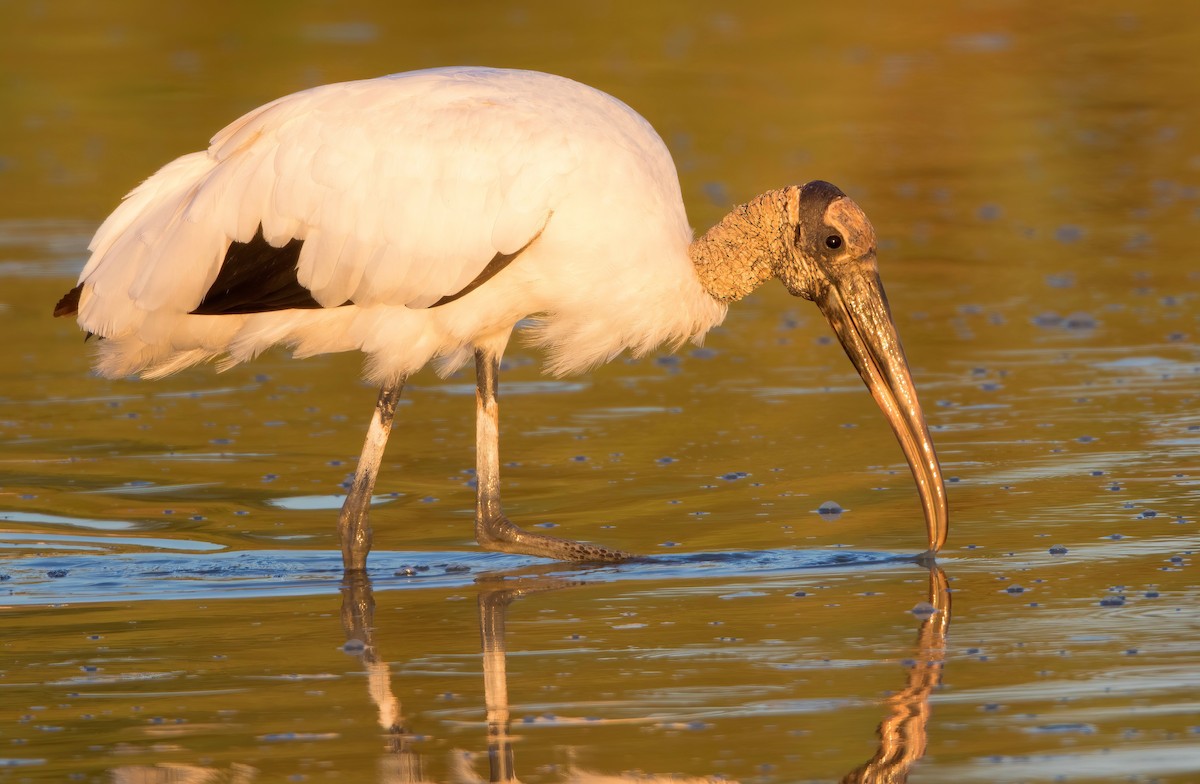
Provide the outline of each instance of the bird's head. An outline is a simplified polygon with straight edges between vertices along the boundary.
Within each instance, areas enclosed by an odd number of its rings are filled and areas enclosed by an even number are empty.
[[[866,269],[877,275],[875,255],[876,243],[874,228],[860,207],[835,186],[827,182],[818,180],[785,189],[784,207],[787,213],[784,225],[790,236],[790,253],[774,260],[773,272],[793,295],[817,302],[837,278]]]
[[[791,237],[790,248],[773,261],[773,272],[792,294],[815,302],[830,323],[841,344],[894,430],[915,478],[926,518],[930,551],[935,552],[943,546],[948,532],[948,510],[941,470],[878,272],[875,231],[861,208],[840,190],[826,181],[813,181],[799,187],[786,189],[787,226]]]

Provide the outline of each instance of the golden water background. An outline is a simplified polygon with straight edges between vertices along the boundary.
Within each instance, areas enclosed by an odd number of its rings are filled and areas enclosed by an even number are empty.
[[[461,62],[538,69],[573,77],[617,95],[655,124],[675,156],[690,217],[698,230],[761,190],[822,177],[841,186],[870,214],[880,236],[880,268],[949,481],[953,527],[941,562],[953,600],[953,619],[928,571],[903,560],[924,542],[919,505],[899,447],[815,308],[771,284],[737,305],[701,349],[615,362],[587,376],[557,381],[539,375],[539,356],[514,343],[501,378],[505,506],[516,521],[658,557],[660,563],[505,580],[534,587],[506,608],[505,642],[514,770],[523,782],[636,780],[636,774],[772,782],[851,780],[1192,782],[1200,779],[1200,587],[1192,571],[1200,513],[1200,12],[1187,3],[965,1],[924,3],[766,3],[0,2],[0,545],[0,781],[413,781],[466,781],[487,771],[488,733],[480,635],[482,573],[528,569],[532,560],[480,553],[471,540],[474,379],[421,374],[406,391],[378,490],[396,496],[375,511],[374,616],[344,623],[333,520],[375,397],[349,354],[295,362],[278,352],[219,376],[202,367],[157,383],[95,379],[77,328],[48,314],[83,265],[89,235],[124,193],[168,159],[199,148],[222,125],[271,98],[320,83]],[[380,727],[380,661],[404,726]],[[866,760],[891,749],[891,773],[860,772]],[[849,511],[831,522],[812,511],[831,499]],[[911,609],[933,603],[940,627]]]

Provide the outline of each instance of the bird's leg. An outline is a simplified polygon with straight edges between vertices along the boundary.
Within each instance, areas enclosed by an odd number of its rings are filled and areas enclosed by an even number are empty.
[[[508,520],[502,511],[499,488],[499,438],[497,397],[499,356],[476,349],[477,395],[477,480],[476,537],[480,545],[489,549],[571,561],[616,562],[633,557],[629,553],[525,531]]]
[[[371,548],[372,533],[369,521],[369,509],[376,479],[404,382],[402,378],[394,382],[387,382],[381,387],[373,416],[369,427],[355,474],[339,516],[338,528],[345,572],[360,572],[365,570],[367,555]]]

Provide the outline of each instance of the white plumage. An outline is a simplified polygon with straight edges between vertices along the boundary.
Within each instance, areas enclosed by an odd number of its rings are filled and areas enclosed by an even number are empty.
[[[502,346],[518,320],[537,314],[530,338],[548,350],[548,370],[557,374],[583,370],[628,349],[637,353],[702,335],[722,319],[726,309],[700,287],[687,253],[691,237],[671,157],[659,136],[638,114],[611,96],[564,78],[533,72],[451,67],[318,87],[276,100],[243,116],[214,136],[208,151],[179,157],[136,188],[97,231],[83,275],[79,324],[102,337],[98,370],[106,376],[161,376],[224,354],[222,368],[252,358],[273,344],[290,345],[297,356],[358,349],[369,355],[367,377],[374,381],[406,376],[437,358],[443,373],[463,365],[476,345]],[[287,310],[231,315],[191,315],[216,277],[230,242],[249,242],[260,227],[272,246],[303,239],[296,278],[326,310]],[[464,289],[496,254],[513,254],[528,245],[524,253],[477,294],[430,309],[441,298]]]
[[[737,208],[694,242],[671,156],[649,123],[617,99],[565,78],[525,71],[451,67],[318,87],[279,99],[243,116],[213,137],[209,149],[173,160],[129,194],[97,231],[79,284],[57,304],[55,315],[77,314],[81,327],[100,336],[97,368],[103,375],[159,377],[217,357],[222,368],[250,359],[277,343],[292,347],[296,357],[359,349],[368,356],[366,376],[382,387],[356,473],[338,522],[346,570],[363,570],[371,542],[368,507],[397,402],[406,378],[433,360],[447,373],[474,356],[478,378],[476,539],[488,548],[575,560],[622,560],[627,553],[523,531],[504,516],[499,499],[498,360],[518,323],[546,353],[550,373],[583,371],[627,349],[638,355],[658,346],[699,338],[725,317],[727,305],[774,275],[794,294],[817,302],[893,426],[918,483],[933,553],[945,542],[948,520],[940,469],[877,273],[874,231],[862,210],[839,189],[821,180],[768,192]]]

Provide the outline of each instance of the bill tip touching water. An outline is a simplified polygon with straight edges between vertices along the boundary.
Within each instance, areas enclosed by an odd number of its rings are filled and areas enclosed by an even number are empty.
[[[701,237],[693,239],[673,161],[661,138],[639,114],[605,93],[567,79],[537,72],[449,67],[313,88],[256,108],[215,135],[208,149],[170,162],[129,194],[97,231],[78,285],[55,307],[55,315],[76,315],[81,328],[99,336],[96,368],[106,376],[160,377],[214,358],[222,369],[252,358],[273,345],[290,346],[298,357],[356,349],[367,354],[366,377],[380,386],[379,399],[338,524],[346,570],[363,570],[371,544],[368,507],[404,380],[432,361],[445,374],[474,359],[477,379],[477,464],[476,539],[490,549],[570,560],[618,561],[629,553],[525,531],[506,518],[500,500],[497,388],[500,356],[518,323],[547,354],[547,369],[554,374],[581,372],[615,357],[698,339],[724,319],[728,305],[774,276],[794,295],[816,302],[896,434],[914,476],[925,516],[929,555],[943,547],[949,527],[941,470],[878,273],[874,230],[862,210],[838,188],[821,180],[770,191],[736,208]]]

